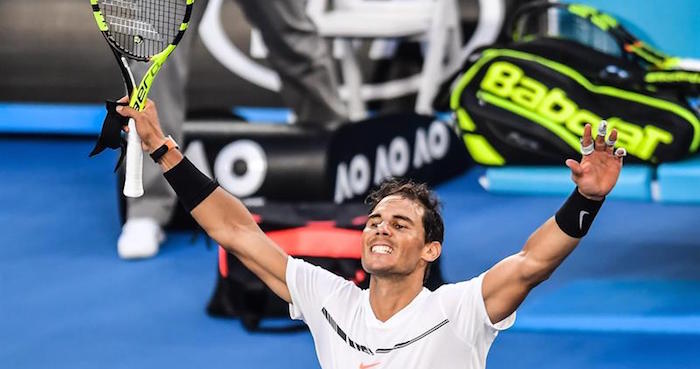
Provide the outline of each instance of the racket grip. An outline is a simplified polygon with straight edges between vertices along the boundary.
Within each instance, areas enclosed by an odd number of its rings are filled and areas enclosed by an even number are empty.
[[[142,196],[144,192],[142,182],[143,152],[141,144],[141,140],[137,133],[135,123],[133,119],[129,119],[128,125],[129,129],[127,140],[128,140],[126,156],[125,181],[123,192],[124,196],[133,198]]]

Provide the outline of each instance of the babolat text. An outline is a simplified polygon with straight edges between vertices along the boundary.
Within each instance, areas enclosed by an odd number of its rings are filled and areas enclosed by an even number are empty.
[[[543,126],[557,135],[574,148],[578,150],[578,142],[583,133],[585,124],[591,124],[595,133],[602,117],[589,110],[582,108],[568,96],[565,91],[559,88],[550,88],[525,74],[520,67],[505,61],[499,61],[492,63],[480,84],[479,98],[488,103],[510,111]],[[621,117],[605,117],[609,125],[609,133],[614,127],[619,132],[616,146],[623,147],[632,155],[644,160],[651,159],[659,144],[671,144],[675,138],[671,133],[654,125],[642,125],[624,121]]]

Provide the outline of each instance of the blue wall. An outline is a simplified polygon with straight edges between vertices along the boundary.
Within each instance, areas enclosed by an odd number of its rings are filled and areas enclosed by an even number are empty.
[[[638,37],[649,42],[663,51],[674,56],[700,58],[700,43],[698,39],[700,32],[700,23],[697,18],[700,13],[700,1],[694,0],[668,0],[664,1],[644,0],[583,0],[578,2],[588,4],[611,14],[621,21],[627,29]]]

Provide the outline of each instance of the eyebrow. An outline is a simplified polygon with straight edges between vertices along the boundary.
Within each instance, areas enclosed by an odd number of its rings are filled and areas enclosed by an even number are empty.
[[[411,224],[415,224],[414,223],[409,217],[402,215],[395,215],[391,218],[396,219],[403,220]],[[368,220],[375,218],[381,218],[381,215],[377,213],[374,213],[368,216]]]

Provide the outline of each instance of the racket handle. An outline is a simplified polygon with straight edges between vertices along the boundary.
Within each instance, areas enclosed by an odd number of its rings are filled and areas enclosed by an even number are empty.
[[[125,181],[123,192],[124,196],[133,198],[142,196],[144,192],[142,182],[143,152],[141,144],[141,140],[137,133],[135,123],[133,119],[129,119],[128,124],[129,130],[127,138],[128,140],[126,156]]]

